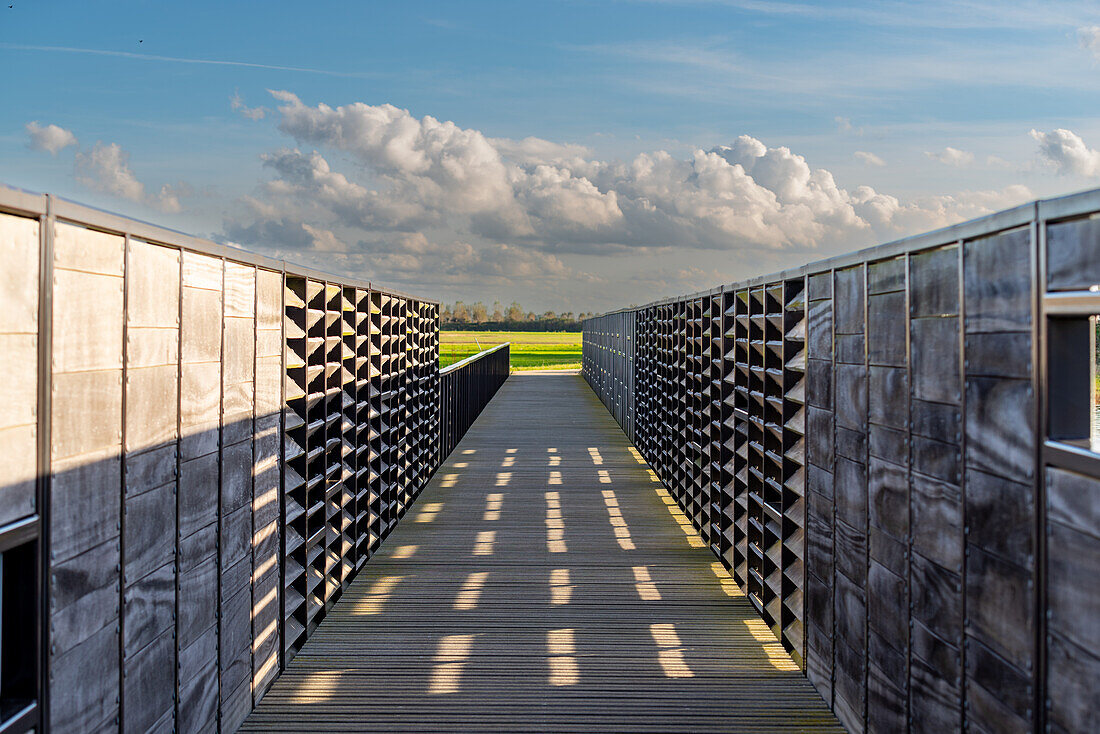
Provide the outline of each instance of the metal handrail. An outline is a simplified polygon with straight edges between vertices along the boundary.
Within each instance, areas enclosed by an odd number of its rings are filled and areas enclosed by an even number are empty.
[[[440,369],[439,373],[441,376],[462,368],[491,354],[503,348],[508,347],[510,351],[510,342],[505,342],[469,356],[457,362]]]

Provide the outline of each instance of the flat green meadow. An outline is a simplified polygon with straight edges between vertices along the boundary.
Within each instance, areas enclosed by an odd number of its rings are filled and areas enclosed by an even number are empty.
[[[483,350],[505,342],[510,342],[510,362],[512,370],[557,369],[579,369],[581,365],[581,332],[513,332],[491,331],[440,331],[440,366],[445,367]]]

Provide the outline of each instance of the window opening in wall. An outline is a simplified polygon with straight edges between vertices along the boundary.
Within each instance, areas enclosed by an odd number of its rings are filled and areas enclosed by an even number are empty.
[[[1091,345],[1090,343],[1091,365],[1090,375],[1091,395],[1091,416],[1090,447],[1093,452],[1100,453],[1100,316],[1095,315],[1089,318]]]
[[[36,571],[37,541],[32,541],[3,551],[0,555],[0,727],[6,727],[16,720],[25,718],[28,710],[34,705],[37,693],[37,615]],[[16,723],[16,730],[23,730]]]
[[[1064,316],[1060,314],[1048,320],[1048,375],[1047,379],[1049,439],[1100,454],[1100,314]]]

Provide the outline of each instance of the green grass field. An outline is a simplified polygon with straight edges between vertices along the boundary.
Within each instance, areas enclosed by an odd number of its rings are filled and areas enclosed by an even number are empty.
[[[510,362],[513,370],[549,369],[579,369],[581,365],[581,332],[510,332],[488,331],[440,331],[440,366],[445,367],[480,351],[505,342],[510,342]]]

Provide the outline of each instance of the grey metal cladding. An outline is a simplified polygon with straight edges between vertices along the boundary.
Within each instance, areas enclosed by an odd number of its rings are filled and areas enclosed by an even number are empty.
[[[866,360],[865,350],[866,346],[865,338],[862,332],[853,334],[845,334],[837,333],[835,337],[836,362],[852,365],[863,365]]]
[[[837,519],[845,521],[854,528],[862,528],[866,526],[867,518],[867,468],[865,464],[838,456],[835,466],[835,503]]]
[[[106,721],[113,721],[117,714],[119,691],[119,640],[117,624],[108,624],[75,648],[50,660],[52,679],[49,718],[51,730],[62,732],[90,731]]]
[[[109,540],[118,538],[121,506],[117,496],[121,482],[121,462],[117,461],[94,461],[54,474],[50,481],[51,509],[49,521],[51,534],[50,551],[54,564],[101,545]]]
[[[1032,376],[1032,336],[1030,332],[999,332],[995,333],[968,333],[965,338],[965,367],[968,376],[979,376],[1030,380]]]
[[[174,707],[175,657],[174,636],[166,632],[125,662],[126,669],[124,695],[125,704],[122,732],[147,732]]]
[[[79,601],[89,594],[100,589],[113,588],[117,596],[119,580],[119,541],[117,537],[101,544],[84,553],[60,563],[55,563],[51,566],[50,589],[51,610],[55,613]],[[102,615],[97,618],[102,622],[109,618]]]
[[[1036,446],[1036,431],[1034,423],[1034,392],[1030,381],[979,377],[968,377],[966,387],[966,466],[1009,478],[1034,478],[1034,457]]]
[[[211,731],[217,716],[218,706],[217,638],[215,634],[210,634],[188,648],[181,648],[179,654],[179,720],[176,728],[182,734],[198,734]]]
[[[913,399],[910,404],[911,416],[911,430],[914,435],[956,444],[962,441],[962,411],[959,406]]]
[[[1031,307],[1034,290],[1031,260],[1032,251],[1031,228],[1025,227],[1016,230],[966,242],[964,248],[964,272],[966,329],[967,333],[984,332],[1029,331],[1031,326]]]
[[[127,584],[134,582],[173,559],[175,552],[175,544],[164,540],[176,538],[176,484],[171,483],[137,496],[125,499],[126,522],[124,526],[124,579]]]
[[[884,651],[881,657],[888,657],[889,664],[883,665],[897,675],[891,680],[902,681],[904,673],[905,640],[908,634],[908,608],[909,604],[907,582],[904,576],[895,573],[882,564],[872,560],[867,573],[867,611],[869,628],[879,634],[879,645],[888,647],[894,652],[900,654],[901,659]],[[873,654],[872,659],[876,660],[881,656]]]
[[[863,731],[863,712],[865,665],[865,657],[862,650],[848,645],[842,638],[837,640],[835,647],[834,690],[834,711],[841,722],[849,731],[857,733]]]
[[[920,473],[946,481],[958,484],[962,481],[962,452],[960,447],[957,443],[936,440],[915,435],[911,439],[911,467],[915,473]]]
[[[864,529],[851,526],[845,521],[838,518],[834,528],[835,567],[837,572],[861,586],[864,584],[867,571],[867,538]]]
[[[948,403],[959,403],[961,399],[959,321],[958,317],[930,317],[914,319],[910,322],[911,346],[911,360],[913,396],[925,400]]]
[[[174,483],[177,478],[177,461],[178,457],[176,441],[137,453],[127,453],[124,470],[126,495],[131,496],[155,489],[169,483]]]
[[[968,720],[978,732],[1029,732],[1033,731],[1034,711],[1034,695],[1032,678],[1018,670],[976,639],[968,639],[966,661],[966,692],[968,707]]]
[[[857,364],[837,364],[835,368],[837,405],[836,410],[836,425],[858,431],[866,431],[868,400],[867,392],[868,378],[867,368],[861,362]]]
[[[833,334],[832,301],[825,301],[811,301],[808,310],[808,335],[807,344],[809,357],[814,359],[833,360]]]
[[[913,318],[959,314],[959,267],[958,262],[959,250],[956,245],[916,253],[910,256],[910,313]]]
[[[869,363],[873,365],[904,367],[906,363],[907,328],[906,295],[904,291],[872,295],[868,298],[868,327],[867,331]]]
[[[909,434],[905,431],[887,427],[872,422],[868,427],[867,442],[869,456],[903,467],[907,463]]]
[[[225,696],[250,679],[251,671],[250,644],[251,640],[250,609],[251,596],[250,589],[246,586],[233,596],[223,601],[219,624],[220,682],[223,700]]]
[[[961,645],[963,624],[961,575],[925,558],[919,553],[912,553],[910,567],[910,590],[913,608],[912,617],[928,626],[934,632],[955,645]]]
[[[1034,553],[1033,530],[1035,522],[1035,511],[1032,487],[969,468],[966,477],[966,496],[967,536],[968,544],[994,554],[1023,567],[1034,567]]]
[[[862,464],[865,463],[868,451],[868,436],[866,431],[853,429],[837,426],[835,430],[836,456],[853,460]]]
[[[961,663],[957,649],[948,645],[931,633],[918,622],[911,627],[912,654],[910,670],[910,683],[912,731],[953,731],[958,727],[961,704],[961,691],[957,681],[961,681]]]
[[[872,525],[869,531],[870,560],[880,563],[889,570],[900,576],[908,576],[909,551],[905,540],[897,539],[884,530],[876,526]]]
[[[123,611],[125,622],[124,626],[123,653],[125,658],[131,657],[166,631],[174,628],[176,587],[175,580],[175,564],[170,562],[126,587],[123,593],[124,602]]]
[[[1094,215],[1086,218],[1047,224],[1046,243],[1047,288],[1052,291],[1081,290],[1100,283],[1100,220]]]
[[[1046,471],[1047,520],[1060,523],[1084,533],[1100,538],[1100,479],[1063,469],[1049,467]]]
[[[1054,731],[1079,732],[1090,731],[1095,725],[1095,702],[1100,699],[1100,659],[1090,649],[1081,647],[1057,635],[1052,635],[1047,638],[1048,652],[1047,664],[1048,686],[1047,718]]]
[[[893,292],[904,292],[906,288],[906,259],[902,257],[895,257],[889,259],[868,263],[868,294],[881,294]]]
[[[1058,523],[1050,523],[1047,532],[1048,561],[1047,565],[1048,629],[1051,636],[1061,637],[1086,650],[1091,650],[1094,642],[1100,638],[1100,594],[1096,593],[1094,584],[1084,580],[1100,578],[1100,539]]]
[[[1034,664],[1035,621],[1032,606],[1032,598],[1034,591],[1034,575],[1029,569],[1007,562],[974,546],[969,548],[966,561],[966,594],[968,633],[983,642],[1022,671],[1031,670]]]
[[[179,535],[185,538],[214,523],[218,516],[219,469],[218,454],[214,453],[181,464],[179,488]]]
[[[221,458],[221,512],[227,514],[250,503],[252,498],[252,484],[253,450],[251,440],[223,447]]]
[[[868,417],[871,422],[902,430],[908,429],[909,420],[909,381],[907,369],[870,366],[869,372]]]
[[[833,382],[834,366],[832,362],[828,360],[811,358],[807,360],[806,381],[807,404],[811,406],[829,411],[833,410]]]
[[[249,555],[252,532],[251,515],[251,507],[245,506],[223,515],[220,524],[220,567],[224,570],[228,569]]]
[[[905,731],[908,723],[907,708],[908,698],[904,688],[898,686],[896,682],[905,680],[905,673],[899,676],[884,672],[878,664],[892,656],[880,652],[881,648],[874,645],[878,635],[871,634],[871,650],[869,659],[873,661],[868,667],[867,702],[867,730],[872,732]]]
[[[835,618],[837,639],[853,649],[862,650],[866,643],[865,633],[866,627],[866,608],[864,598],[864,579],[850,579],[843,574],[836,574],[835,579]]]
[[[829,410],[808,406],[807,411],[807,457],[809,463],[824,468],[831,467],[834,454],[833,415]]]
[[[177,582],[179,587],[178,596],[179,602],[177,622],[177,635],[180,648],[188,647],[205,635],[216,635],[215,623],[217,612],[217,584],[218,578],[216,566],[211,560],[199,564],[189,570],[181,571]]]
[[[806,675],[820,695],[824,698],[826,702],[831,704],[833,700],[833,690],[832,679],[834,664],[834,648],[831,622],[826,631],[819,627],[815,621],[820,616],[812,615],[808,612],[806,628],[807,634],[807,654]],[[828,607],[831,614],[831,602]]]
[[[835,330],[837,334],[862,334],[864,329],[865,289],[864,280],[865,276],[863,266],[858,266],[835,272],[835,287],[833,300],[835,320]]]
[[[831,298],[832,294],[832,274],[827,272],[810,275],[807,279],[808,283],[807,288],[807,298],[812,301]]]
[[[868,468],[868,508],[871,526],[889,533],[899,540],[907,539],[909,535],[909,478],[907,469],[903,466],[884,460],[871,457]]]
[[[961,574],[964,551],[963,512],[962,493],[958,485],[917,474],[913,474],[911,482],[912,542],[914,550],[930,560],[951,571]]]

